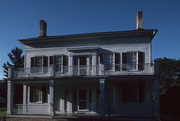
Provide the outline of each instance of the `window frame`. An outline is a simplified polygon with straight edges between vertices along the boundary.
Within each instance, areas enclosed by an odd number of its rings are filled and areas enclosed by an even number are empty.
[[[29,96],[30,100],[30,103],[48,103],[48,86],[46,85],[41,86],[43,85],[35,85],[37,86],[32,85],[31,87],[30,85],[30,98]]]
[[[48,56],[41,55],[37,56],[31,57],[31,63],[30,61],[31,66],[30,64],[31,69],[31,73],[47,73],[47,69],[44,68],[47,67],[48,67]],[[39,60],[41,60],[40,62],[39,64]]]
[[[50,60],[49,65],[51,66],[55,66],[56,72],[62,73],[63,72],[67,71],[68,65],[68,56],[67,55],[63,55],[59,54],[61,55],[54,55],[50,56]],[[59,61],[58,63],[57,59],[58,57]]]
[[[141,82],[133,82],[127,83],[127,82],[123,84],[123,86],[122,91],[123,89],[122,96],[122,102],[123,104],[134,103],[140,103],[138,104],[144,103],[145,99],[145,83],[140,81]],[[133,94],[134,92],[134,95]],[[133,98],[134,97],[134,100]]]
[[[128,52],[123,52],[122,55],[122,70],[127,71],[139,71],[144,70],[145,58],[145,52],[139,51],[126,51]],[[132,59],[129,58],[128,55],[129,57],[131,53],[132,55]]]

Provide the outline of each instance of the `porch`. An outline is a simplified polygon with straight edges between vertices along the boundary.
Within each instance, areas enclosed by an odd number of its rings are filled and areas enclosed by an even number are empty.
[[[153,115],[154,110],[153,105],[155,100],[152,97],[152,92],[154,89],[150,86],[156,82],[152,80],[154,77],[148,78],[137,78],[135,79],[132,77],[128,79],[126,78],[116,78],[112,79],[112,78],[78,78],[74,80],[69,79],[69,80],[60,79],[52,80],[46,80],[42,81],[38,80],[30,81],[25,81],[21,84],[23,84],[23,104],[13,105],[12,98],[12,91],[13,85],[11,81],[8,81],[8,96],[12,100],[8,100],[8,114],[12,115],[41,115],[60,116],[64,117],[73,116],[71,117],[78,116],[105,116],[109,114],[128,115]],[[31,94],[32,92],[37,92],[36,96]],[[47,90],[44,89],[46,85]],[[46,94],[42,92],[47,92]]]

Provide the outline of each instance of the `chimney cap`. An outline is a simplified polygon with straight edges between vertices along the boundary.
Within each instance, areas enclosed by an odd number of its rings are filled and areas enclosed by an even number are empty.
[[[144,11],[139,10],[138,13],[139,14],[141,14],[142,16],[143,12]]]
[[[40,20],[40,24],[43,23],[47,24],[45,20],[41,19],[43,20]]]

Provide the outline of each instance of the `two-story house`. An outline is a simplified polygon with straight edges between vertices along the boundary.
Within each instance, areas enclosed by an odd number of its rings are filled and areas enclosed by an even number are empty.
[[[40,37],[19,40],[25,47],[25,61],[24,68],[9,68],[8,95],[7,114],[12,115],[16,114],[23,115],[43,115],[64,117],[67,116],[99,116],[105,118],[109,116],[122,118],[126,119],[131,118],[143,119],[150,118],[159,118],[159,82],[154,69],[155,65],[152,61],[152,40],[156,34],[157,29],[142,29],[142,13],[140,10],[137,15],[137,26],[135,30],[125,31],[102,32],[94,33],[80,34],[57,36],[47,36],[46,31],[47,25],[44,20],[40,20]],[[19,83],[23,85],[23,104],[13,105],[12,96],[13,83]],[[14,112],[13,109],[17,109]]]

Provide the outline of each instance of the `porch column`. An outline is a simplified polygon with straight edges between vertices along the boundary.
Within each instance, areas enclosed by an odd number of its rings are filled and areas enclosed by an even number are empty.
[[[68,113],[72,113],[72,89],[69,89],[68,91],[68,95],[70,95],[66,98],[68,98],[67,103],[67,111]]]
[[[97,75],[97,54],[95,52],[92,56],[92,75]]]
[[[23,103],[24,105],[27,104],[27,85],[25,84],[23,84]]]
[[[87,69],[86,75],[92,75],[90,72],[90,57],[88,57],[90,56],[86,57],[86,62],[87,68],[86,71]]]
[[[30,102],[30,86],[31,85],[27,86],[27,104],[31,103]]]
[[[72,75],[73,73],[73,56],[71,55],[69,55],[68,64],[69,64],[68,67],[68,71],[69,75]]]
[[[105,79],[100,79],[99,82],[100,95],[99,96],[99,111],[101,116],[104,116],[105,114]]]
[[[159,72],[159,63],[155,63],[155,68],[154,66],[155,70],[155,74],[154,85],[154,94],[155,92],[154,97],[155,97],[154,102],[154,115],[156,118],[156,119],[160,120],[160,87]]]
[[[50,115],[54,115],[54,80],[49,80],[49,95],[50,93],[49,98],[49,113]]]
[[[27,97],[27,85],[25,84],[23,84],[23,110],[24,114],[26,111]]]
[[[64,113],[65,112],[64,107],[65,109],[64,104],[65,104],[64,101],[64,89],[62,87],[60,90],[60,96],[61,94],[60,99],[60,112]]]
[[[96,88],[93,88],[92,91],[92,103],[93,109],[92,107],[93,111],[97,111],[96,104],[96,97],[97,99],[96,92]]]
[[[113,60],[111,61],[113,61],[112,66],[112,70],[115,71],[115,65],[116,67],[115,63],[116,65],[115,60],[116,62],[115,57],[115,53],[114,51],[112,55],[113,57],[112,56]]]
[[[7,89],[7,114],[10,115],[13,113],[13,85],[12,81],[8,80]]]

